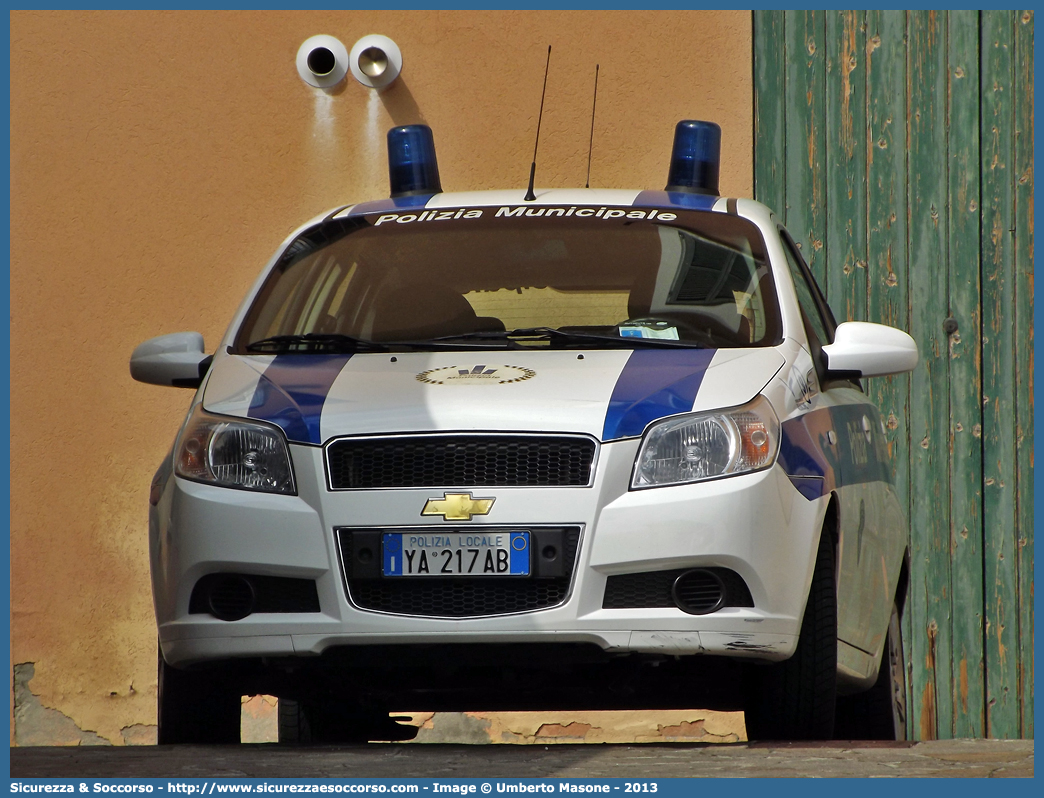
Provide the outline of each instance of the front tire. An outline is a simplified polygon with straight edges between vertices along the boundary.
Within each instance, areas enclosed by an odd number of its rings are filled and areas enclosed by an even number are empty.
[[[907,728],[906,677],[900,616],[897,605],[893,603],[885,646],[876,682],[869,690],[855,695],[838,698],[835,731],[835,739],[864,740],[907,740]]]
[[[824,529],[821,534],[811,586],[800,631],[797,649],[789,660],[766,666],[751,666],[745,708],[745,718],[748,740],[828,740],[833,738],[836,697],[837,637],[837,611],[834,546],[828,529]]]
[[[299,701],[289,699],[279,698],[277,702],[278,734],[278,743],[286,745],[300,745],[312,743],[311,728],[307,718],[307,714]]]
[[[240,740],[241,697],[220,671],[196,671],[179,669],[166,664],[160,651],[158,662],[158,744],[238,744]]]

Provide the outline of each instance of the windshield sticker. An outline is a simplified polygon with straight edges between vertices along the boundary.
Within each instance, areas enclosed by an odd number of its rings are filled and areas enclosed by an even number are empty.
[[[677,220],[677,214],[656,209],[645,210],[617,208],[572,206],[566,207],[521,207],[501,207],[496,211],[494,218],[576,217],[609,220],[614,219],[653,220],[668,222]],[[481,209],[461,209],[427,210],[417,213],[383,213],[374,221],[374,227],[389,223],[404,224],[462,219],[476,219],[484,217]]]
[[[422,372],[416,376],[417,380],[424,383],[436,385],[455,384],[482,384],[499,385],[515,383],[527,380],[535,376],[536,372],[531,369],[509,365],[495,366],[488,366],[483,364],[470,367],[453,366],[429,370]]]
[[[619,335],[623,337],[637,337],[649,339],[679,340],[678,329],[667,321],[649,320],[642,320],[630,321],[623,323],[618,326]]]

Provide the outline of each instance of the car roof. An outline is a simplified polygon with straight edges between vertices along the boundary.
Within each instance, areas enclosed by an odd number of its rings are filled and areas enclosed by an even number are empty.
[[[338,209],[334,215],[340,217],[382,212],[399,212],[424,209],[521,205],[529,206],[600,205],[619,207],[654,207],[667,209],[735,212],[736,199],[692,193],[629,189],[592,189],[570,188],[566,189],[535,189],[535,200],[526,201],[524,189],[453,192],[407,196],[364,202]],[[745,203],[760,205],[749,200],[741,200]]]

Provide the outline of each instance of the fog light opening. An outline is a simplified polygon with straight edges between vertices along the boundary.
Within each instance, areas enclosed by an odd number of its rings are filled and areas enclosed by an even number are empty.
[[[208,598],[208,604],[211,614],[218,619],[226,621],[235,621],[246,617],[253,612],[256,597],[252,583],[244,577],[236,575],[228,575],[214,581],[209,590]]]
[[[722,608],[726,599],[724,583],[718,575],[708,569],[694,569],[679,575],[672,587],[672,598],[678,608],[689,614],[700,615],[712,613]]]

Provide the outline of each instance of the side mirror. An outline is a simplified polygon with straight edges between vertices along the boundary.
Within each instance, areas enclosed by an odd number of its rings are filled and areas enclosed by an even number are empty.
[[[203,335],[197,332],[183,332],[156,337],[141,343],[133,352],[130,362],[131,378],[141,382],[165,386],[198,388],[213,358],[205,354]]]
[[[919,357],[916,343],[907,333],[888,326],[866,322],[845,322],[837,326],[833,343],[821,348],[826,357],[828,370],[866,377],[886,375],[911,371],[916,366]]]

